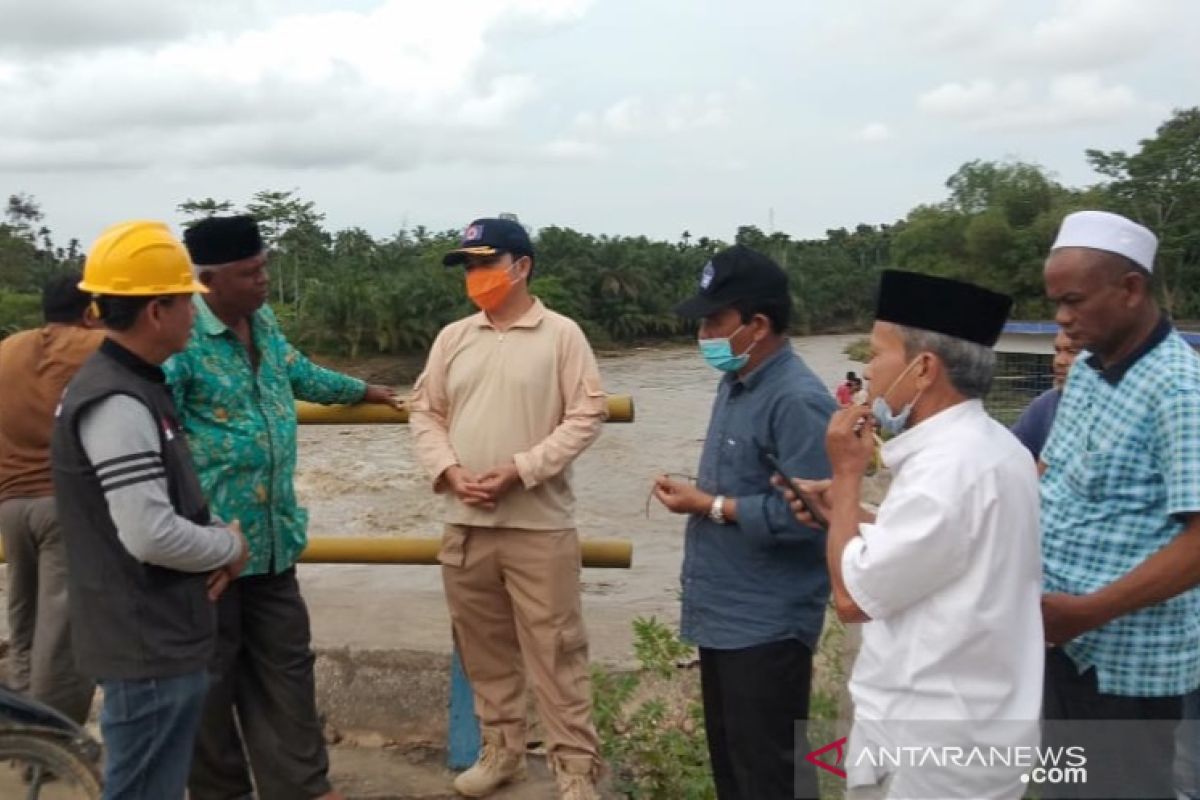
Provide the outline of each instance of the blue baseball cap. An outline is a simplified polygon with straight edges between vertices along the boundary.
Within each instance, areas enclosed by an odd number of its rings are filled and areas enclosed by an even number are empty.
[[[513,220],[497,218],[481,218],[473,221],[464,229],[459,246],[444,256],[443,261],[444,266],[452,266],[464,263],[468,256],[491,256],[501,253],[509,253],[515,256],[533,256],[534,252],[532,243],[526,230],[520,223]]]

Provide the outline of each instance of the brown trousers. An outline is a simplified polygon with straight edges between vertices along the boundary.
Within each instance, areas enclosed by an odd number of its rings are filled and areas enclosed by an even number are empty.
[[[0,526],[8,572],[8,616],[11,642],[8,683],[11,687],[44,702],[80,724],[87,719],[95,688],[94,682],[80,673],[75,663],[70,638],[66,552],[62,539],[53,497],[9,499],[0,504]]]
[[[591,720],[591,693],[586,632],[583,625],[580,592],[580,544],[574,529],[552,531],[446,526],[439,557],[455,640],[474,693],[476,712],[483,731],[499,733],[508,749],[524,749],[526,730],[526,669],[530,674],[538,713],[547,735],[547,749],[552,757],[587,755],[599,764],[599,742]]]

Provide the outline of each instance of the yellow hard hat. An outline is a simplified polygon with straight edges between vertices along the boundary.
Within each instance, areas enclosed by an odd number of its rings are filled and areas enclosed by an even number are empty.
[[[207,288],[195,279],[187,250],[171,233],[166,224],[156,221],[137,220],[117,224],[105,230],[92,246],[85,261],[82,280],[78,285],[81,290],[98,295],[131,296],[149,296],[208,292]]]

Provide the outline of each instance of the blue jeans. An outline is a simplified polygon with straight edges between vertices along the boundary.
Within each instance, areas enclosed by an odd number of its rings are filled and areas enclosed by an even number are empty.
[[[100,721],[106,751],[103,800],[182,800],[187,782],[196,734],[208,685],[207,671],[202,670],[176,677],[129,680],[102,681],[104,700]]]
[[[1183,719],[1176,733],[1175,786],[1180,796],[1194,800],[1200,800],[1200,688],[1183,697]]]

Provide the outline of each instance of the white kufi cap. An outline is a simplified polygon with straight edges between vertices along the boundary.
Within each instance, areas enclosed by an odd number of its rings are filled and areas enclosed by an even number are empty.
[[[1122,216],[1109,212],[1088,210],[1074,213],[1064,218],[1052,250],[1068,247],[1082,247],[1100,250],[1124,256],[1146,270],[1152,272],[1158,242],[1156,237],[1149,229]]]

